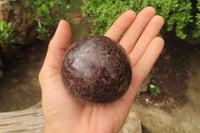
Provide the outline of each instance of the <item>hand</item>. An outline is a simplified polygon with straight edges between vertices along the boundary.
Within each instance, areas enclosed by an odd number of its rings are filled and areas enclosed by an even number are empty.
[[[42,99],[43,111],[46,122],[45,125],[45,133],[50,133],[114,133],[119,132],[122,126],[125,121],[134,98],[139,87],[142,82],[148,74],[163,49],[164,43],[163,39],[159,37],[156,37],[164,23],[162,16],[155,16],[155,10],[151,7],[146,7],[137,15],[131,10],[125,12],[118,18],[105,35],[120,43],[129,54],[131,60],[132,72],[133,78],[129,89],[120,99],[112,103],[104,104],[94,103],[88,102],[88,104],[82,104],[70,96],[68,94],[67,90],[62,82],[60,74],[60,67],[65,51],[69,48],[71,41],[71,30],[69,24],[65,21],[60,21],[54,36],[50,42],[45,60],[39,76],[39,80],[42,88]],[[122,34],[124,34],[121,39]]]

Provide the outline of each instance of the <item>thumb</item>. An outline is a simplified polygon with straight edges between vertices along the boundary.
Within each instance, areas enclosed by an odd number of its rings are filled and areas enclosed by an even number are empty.
[[[71,30],[70,26],[67,21],[61,20],[58,25],[57,29],[51,41],[50,41],[46,57],[43,67],[46,68],[46,67],[49,68],[59,70],[61,62],[66,50],[69,48],[71,41]]]

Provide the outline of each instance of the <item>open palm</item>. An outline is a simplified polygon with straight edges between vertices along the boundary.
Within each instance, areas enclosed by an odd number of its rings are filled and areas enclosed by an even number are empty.
[[[125,121],[138,88],[149,72],[160,54],[162,50],[164,43],[163,39],[159,37],[156,37],[164,23],[162,16],[155,16],[155,10],[151,7],[146,7],[137,15],[131,10],[125,12],[118,18],[105,35],[120,43],[128,53],[131,60],[132,72],[132,81],[129,89],[120,99],[114,102],[105,104],[86,102],[82,104],[69,95],[65,87],[62,82],[60,74],[60,66],[65,52],[71,44],[71,30],[69,24],[65,21],[60,21],[56,32],[49,45],[47,55],[40,73],[39,78],[42,90],[42,98],[43,112],[46,120],[45,127],[45,132],[50,133],[108,133],[119,132],[120,129]]]

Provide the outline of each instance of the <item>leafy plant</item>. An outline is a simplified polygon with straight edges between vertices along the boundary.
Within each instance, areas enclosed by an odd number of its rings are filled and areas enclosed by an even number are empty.
[[[162,15],[165,20],[165,26],[164,30],[170,31],[174,31],[178,37],[182,38],[183,40],[188,35],[192,36],[192,37],[196,38],[200,37],[200,0],[196,0],[192,1],[188,0],[85,0],[86,4],[82,7],[82,9],[84,13],[89,19],[96,28],[94,29],[92,34],[104,34],[117,18],[124,12],[131,9],[135,11],[137,13],[145,7],[150,6],[154,7],[156,10],[158,15]]]
[[[69,9],[69,5],[66,4],[66,0],[28,0],[28,3],[26,8],[28,9],[29,13],[31,13],[34,18],[38,23],[38,26],[37,31],[38,35],[37,38],[42,39],[44,39],[50,36],[50,34],[54,31],[59,20],[64,19],[68,18],[67,17],[66,11]]]
[[[197,0],[196,3],[196,8],[194,9],[197,13],[196,14],[194,13],[196,15],[195,18],[196,18],[195,25],[194,25],[196,29],[194,33],[194,37],[199,37],[200,32],[199,28],[200,30],[200,0]]]
[[[156,96],[160,93],[161,93],[160,89],[154,85],[150,84],[149,88],[150,86],[150,91],[152,95]]]
[[[9,44],[13,42],[12,38],[11,40],[13,30],[11,26],[11,23],[7,23],[6,21],[0,21],[0,41],[1,47],[5,50],[8,45]]]
[[[50,34],[47,30],[46,28],[42,27],[37,27],[36,32],[37,30],[38,36],[37,34],[37,38],[41,40],[45,38],[47,38],[51,35]]]

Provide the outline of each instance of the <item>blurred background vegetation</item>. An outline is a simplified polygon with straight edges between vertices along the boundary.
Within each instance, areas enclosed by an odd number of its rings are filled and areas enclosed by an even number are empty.
[[[124,11],[129,10],[133,10],[137,13],[145,7],[147,6],[151,6],[155,8],[157,12],[157,14],[162,16],[165,20],[165,26],[163,29],[164,32],[168,31],[172,31],[176,33],[176,35],[182,39],[184,39],[188,36],[190,36],[194,38],[196,38],[200,37],[200,0],[86,0],[86,5],[82,7],[83,10],[85,15],[89,18],[90,21],[95,27],[94,31],[93,29],[93,34],[100,33],[100,34],[104,34],[113,23],[115,19],[119,17]]]
[[[41,40],[50,38],[55,30],[56,27],[59,20],[63,19],[67,19],[67,11],[72,7],[81,8],[84,14],[89,20],[93,26],[92,30],[92,34],[99,34],[103,35],[118,17],[124,12],[128,10],[133,10],[137,13],[142,9],[147,6],[153,6],[156,10],[158,15],[162,15],[165,20],[165,25],[161,33],[165,33],[169,31],[173,31],[178,38],[184,39],[187,37],[193,38],[198,42],[200,35],[200,0],[85,0],[81,1],[65,0],[15,0],[21,3],[24,7],[23,11],[27,12],[31,17],[37,24],[34,30],[36,31],[37,35],[32,37],[36,37]],[[15,28],[11,22],[5,20],[0,22],[0,35],[1,49],[5,49],[9,44],[16,43],[14,39],[12,39],[12,34]],[[16,1],[11,1],[11,5]],[[2,11],[6,8],[1,8]],[[10,3],[9,1],[6,2]]]

